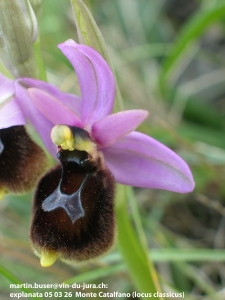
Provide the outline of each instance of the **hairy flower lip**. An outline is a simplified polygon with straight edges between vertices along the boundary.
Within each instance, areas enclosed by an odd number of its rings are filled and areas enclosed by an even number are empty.
[[[3,187],[7,191],[15,193],[20,193],[27,192],[33,188],[36,183],[38,179],[44,172],[48,166],[47,158],[44,152],[30,137],[25,130],[24,126],[12,126],[12,127],[0,129],[0,171],[1,169],[0,178],[0,191]]]
[[[68,160],[65,164],[58,165],[45,174],[40,181],[36,190],[33,203],[33,214],[30,233],[31,240],[35,253],[41,257],[41,263],[46,253],[54,253],[54,259],[50,259],[49,263],[43,265],[48,266],[53,264],[57,257],[64,260],[85,261],[96,257],[103,254],[111,248],[115,239],[115,225],[114,202],[115,185],[113,176],[109,170],[103,166],[101,154],[97,159],[97,161],[93,166],[91,162],[88,167],[83,167],[78,164],[76,155],[80,152],[75,150],[75,161]],[[67,150],[63,150],[66,155],[72,153]],[[73,182],[74,186],[68,185],[68,181]]]

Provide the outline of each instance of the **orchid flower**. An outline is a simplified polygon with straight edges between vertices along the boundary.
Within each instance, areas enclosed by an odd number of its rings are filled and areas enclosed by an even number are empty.
[[[81,97],[61,92],[53,85],[37,80],[29,78],[19,78],[14,83],[14,97],[4,105],[0,111],[0,118],[4,118],[0,123],[0,128],[21,125],[30,122],[40,135],[47,149],[60,163],[46,174],[40,181],[35,193],[33,207],[33,216],[31,228],[31,239],[36,254],[41,257],[41,265],[50,266],[58,257],[64,260],[74,260],[81,261],[96,257],[108,250],[113,245],[115,224],[114,219],[113,201],[114,197],[114,181],[124,184],[138,187],[162,189],[182,193],[192,192],[194,185],[194,181],[190,170],[186,163],[174,152],[156,140],[144,134],[134,131],[148,116],[148,112],[141,110],[130,110],[111,114],[113,109],[115,92],[115,83],[113,74],[104,59],[93,49],[84,45],[76,44],[72,39],[62,43],[58,47],[69,60],[76,72],[80,85]],[[3,111],[8,117],[3,117]],[[11,114],[16,115],[12,119]]]

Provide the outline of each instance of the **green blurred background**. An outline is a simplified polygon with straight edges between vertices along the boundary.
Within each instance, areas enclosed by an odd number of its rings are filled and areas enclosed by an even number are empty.
[[[185,292],[185,299],[225,299],[224,285],[225,281],[225,238],[225,137],[224,133],[225,125],[225,6],[224,1],[208,0],[90,0],[85,2],[90,10],[105,39],[115,70],[123,101],[120,108],[125,109],[141,108],[150,111],[150,116],[138,130],[150,135],[171,148],[187,161],[193,173],[197,188],[193,193],[184,195],[163,191],[135,188],[131,197],[136,201],[149,248],[162,284],[176,290]],[[0,299],[9,299],[9,277],[13,275],[22,282],[59,283],[74,277],[74,282],[109,283],[109,291],[132,292],[134,287],[117,248],[105,257],[89,264],[78,266],[65,265],[59,261],[49,268],[43,269],[31,250],[29,242],[29,229],[32,193],[28,195],[5,197],[0,204],[1,215],[0,222],[0,246],[1,252],[0,265],[9,271],[8,275],[2,271],[0,283]],[[41,48],[49,82],[54,83],[63,91],[80,93],[72,67],[57,48],[57,44],[71,38],[78,41],[71,6],[69,0],[60,1],[44,0],[40,22]],[[133,210],[128,206],[128,214]]]

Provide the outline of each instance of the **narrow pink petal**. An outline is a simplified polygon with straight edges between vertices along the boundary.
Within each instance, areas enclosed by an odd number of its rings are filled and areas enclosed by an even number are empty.
[[[52,129],[55,124],[54,124],[43,115],[39,110],[35,104],[31,99],[25,87],[21,85],[19,80],[15,80],[15,96],[19,106],[20,106],[26,118],[27,119],[31,122],[33,126],[39,134],[47,150],[48,150],[55,158],[57,154],[57,150],[51,139],[50,135]]]
[[[70,61],[74,68],[77,74],[79,80],[82,98],[81,115],[81,119],[86,129],[90,129],[91,126],[97,121],[105,117],[111,113],[113,107],[115,91],[115,84],[113,75],[109,67],[103,58],[93,49],[87,46],[83,45],[76,44],[73,40],[69,40],[64,43],[58,46],[64,54]]]
[[[1,74],[0,75],[0,104],[4,102],[6,100],[10,98],[14,93],[14,91],[13,80],[9,79],[5,77]]]
[[[30,88],[37,88],[41,90],[46,92],[57,99],[65,105],[69,107],[76,115],[80,115],[79,114],[81,107],[81,98],[76,95],[68,93],[62,92],[56,87],[53,85],[46,82],[35,79],[29,78],[21,78],[15,82],[19,83],[25,87]]]
[[[1,105],[0,110],[0,128],[7,128],[13,126],[22,125],[26,124],[26,120],[22,112],[15,99],[13,97],[12,99],[7,101],[3,104]]]
[[[13,80],[10,79],[5,77],[1,74],[0,75],[0,128],[7,128],[13,126],[26,124],[26,120],[16,101],[13,96],[14,94],[14,84]]]
[[[65,124],[73,126],[82,127],[81,121],[79,119],[68,107],[64,105],[58,100],[54,97],[43,91],[36,88],[28,88],[28,93],[30,97],[36,105],[42,114],[54,124]]]
[[[108,116],[103,119],[98,121],[93,125],[92,130],[92,137],[102,148],[107,147],[113,144],[118,140],[125,136],[136,129],[148,116],[148,112],[143,110],[129,110],[127,111],[119,112]]]
[[[102,150],[105,156],[106,164],[113,174],[117,182],[129,185],[140,187],[152,188],[168,190],[183,193],[191,192],[194,187],[194,181],[190,170],[186,163],[176,154],[171,150],[162,144],[152,138],[137,132],[132,132],[132,133],[120,140],[112,146],[109,147]]]

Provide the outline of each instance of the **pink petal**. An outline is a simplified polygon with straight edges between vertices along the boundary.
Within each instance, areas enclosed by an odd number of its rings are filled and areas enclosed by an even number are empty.
[[[26,120],[16,101],[13,97],[14,93],[14,84],[13,80],[7,78],[0,74],[0,128],[7,128],[13,126],[26,124]]]
[[[81,121],[79,119],[68,107],[64,105],[58,100],[54,97],[43,91],[36,88],[28,88],[28,93],[30,97],[44,116],[54,124],[65,124],[73,126],[82,127]]]
[[[106,164],[113,174],[117,182],[129,185],[141,187],[161,189],[184,193],[191,192],[194,187],[194,181],[190,170],[186,163],[176,154],[171,150],[159,142],[148,136],[137,132],[132,132],[132,133],[120,140],[114,145],[102,150],[105,156],[105,160]]]
[[[20,106],[25,116],[32,124],[41,137],[47,150],[56,158],[57,150],[50,137],[51,131],[54,125],[55,125],[42,114],[34,103],[31,99],[25,87],[21,85],[19,80],[15,80],[15,96],[19,106]]]
[[[0,75],[0,104],[4,102],[6,100],[13,96],[14,92],[13,80],[9,79],[5,77],[1,74]]]
[[[115,91],[115,84],[113,75],[109,67],[103,58],[93,49],[87,46],[83,45],[76,44],[73,40],[69,40],[64,43],[58,46],[64,54],[70,61],[74,68],[77,74],[79,80],[82,97],[81,115],[81,119],[86,129],[90,129],[91,126],[97,121],[105,117],[111,113],[113,107]]]
[[[17,83],[19,83],[25,87],[30,88],[37,88],[41,90],[46,92],[57,99],[65,105],[69,107],[76,115],[80,115],[79,114],[81,107],[81,98],[73,94],[62,92],[56,87],[53,85],[36,79],[28,78],[22,78],[17,80]]]
[[[26,120],[22,112],[15,99],[16,98],[12,98],[12,99],[5,102],[0,108],[0,128],[7,128],[13,126],[22,125],[26,124]]]
[[[108,116],[101,120],[95,123],[92,128],[92,137],[102,148],[107,147],[113,144],[118,140],[125,136],[136,129],[148,116],[148,112],[143,110],[129,110],[127,111],[119,112]]]
[[[80,117],[81,105],[81,98],[76,95],[67,93],[60,92],[60,95],[58,97],[53,95],[51,95],[61,101],[61,103],[65,105],[78,116]]]

